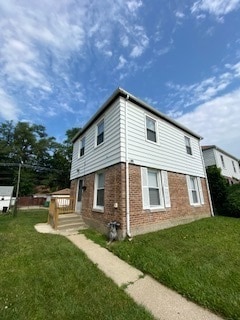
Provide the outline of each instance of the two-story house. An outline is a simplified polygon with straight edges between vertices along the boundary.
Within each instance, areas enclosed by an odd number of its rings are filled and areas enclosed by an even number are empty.
[[[225,151],[219,148],[215,145],[210,145],[206,146],[202,146],[202,149],[204,161],[206,167],[215,166],[221,169],[221,174],[228,180],[229,184],[239,183],[240,181],[240,174],[239,159],[231,155]]]
[[[81,213],[85,223],[105,233],[107,232],[107,222],[116,221],[120,223],[120,234],[124,237],[144,233],[210,216],[212,214],[210,200],[200,144],[200,137],[190,130],[151,107],[147,104],[119,87],[73,139],[73,152],[71,172],[71,194],[76,200],[76,212]]]

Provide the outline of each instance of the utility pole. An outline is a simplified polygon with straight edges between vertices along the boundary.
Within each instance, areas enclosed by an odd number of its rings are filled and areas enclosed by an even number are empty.
[[[17,212],[17,208],[19,193],[20,183],[21,175],[21,171],[22,163],[19,163],[18,176],[17,184],[16,197],[15,202],[13,215],[16,216]]]

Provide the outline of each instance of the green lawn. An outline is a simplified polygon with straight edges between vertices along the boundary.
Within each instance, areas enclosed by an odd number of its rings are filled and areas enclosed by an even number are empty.
[[[162,283],[174,289],[186,297],[222,315],[228,319],[240,319],[240,219],[229,218],[225,217],[217,217],[204,219],[188,224],[179,226],[153,233],[134,237],[132,241],[115,242],[108,248],[120,257],[144,272],[151,275]],[[83,232],[102,245],[107,245],[104,237],[97,234],[90,230]]]
[[[37,233],[34,228],[35,223],[45,222],[47,218],[46,211],[26,212],[19,212],[16,219],[9,215],[5,216],[0,215],[0,318],[6,320],[11,319],[15,320],[56,319],[62,320],[83,319],[145,319],[153,319],[144,309],[138,306],[120,289],[88,260],[85,255],[64,237],[55,235]]]

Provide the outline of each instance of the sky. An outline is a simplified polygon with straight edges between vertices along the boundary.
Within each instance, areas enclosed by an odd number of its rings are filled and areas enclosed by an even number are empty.
[[[113,92],[116,88],[120,87],[186,126],[203,137],[202,145],[214,144],[240,159],[240,0],[84,0],[0,0],[0,123],[8,120],[29,122],[44,125],[49,136],[54,136],[60,142],[64,140],[66,130],[76,127],[82,127]]]

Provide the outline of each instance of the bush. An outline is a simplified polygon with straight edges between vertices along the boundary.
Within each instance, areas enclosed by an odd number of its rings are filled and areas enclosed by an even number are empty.
[[[228,216],[237,217],[239,217],[240,219],[240,184],[234,184],[236,185],[231,185],[228,189],[227,199],[226,200],[225,211],[226,211]]]
[[[214,212],[215,214],[220,215],[225,215],[226,210],[226,206],[228,193],[228,189],[229,187],[226,180],[221,174],[221,169],[218,168],[214,166],[206,168],[207,173],[209,185]]]

